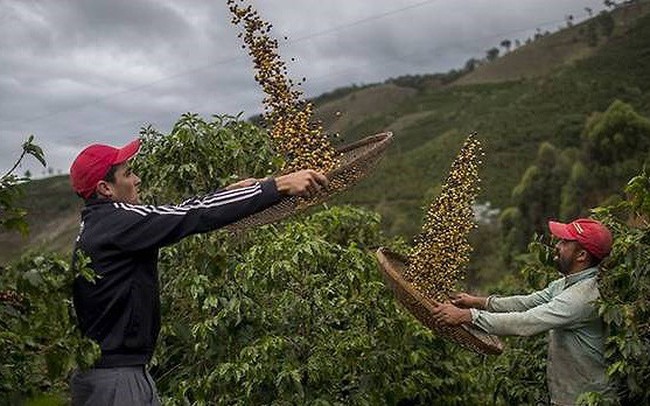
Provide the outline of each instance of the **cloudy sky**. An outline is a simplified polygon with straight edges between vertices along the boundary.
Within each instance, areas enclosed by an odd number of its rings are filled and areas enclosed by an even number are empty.
[[[66,173],[74,157],[84,146],[96,142],[121,145],[136,137],[140,127],[149,123],[165,133],[183,112],[244,114],[245,118],[261,111],[262,94],[254,81],[251,64],[237,37],[238,29],[229,22],[230,16],[224,0],[52,0],[46,1],[0,0],[0,176],[8,170],[20,152],[20,145],[29,134],[35,134],[36,142],[44,149],[48,163],[55,173]],[[603,7],[601,0],[260,0],[252,2],[263,18],[273,24],[272,36],[282,39],[280,52],[285,60],[297,59],[289,65],[291,77],[306,77],[305,94],[310,97],[350,84],[367,84],[406,74],[445,72],[462,66],[471,57],[484,57],[486,50],[506,39],[523,41],[538,29],[554,31],[564,24],[567,14],[580,21],[587,17],[585,6],[599,12]],[[19,175],[29,168],[36,176],[46,173],[31,160],[18,170]]]

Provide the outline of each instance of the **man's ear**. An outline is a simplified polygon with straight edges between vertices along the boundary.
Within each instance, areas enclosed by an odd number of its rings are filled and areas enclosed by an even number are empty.
[[[111,183],[104,180],[100,180],[97,185],[96,188],[96,192],[100,195],[107,198],[111,198],[112,197],[114,192]]]
[[[584,249],[580,249],[580,251],[578,254],[577,259],[583,262],[589,262],[590,260],[590,254]]]

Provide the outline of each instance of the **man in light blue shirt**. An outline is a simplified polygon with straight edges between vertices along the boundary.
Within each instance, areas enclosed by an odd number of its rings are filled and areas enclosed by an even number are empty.
[[[605,329],[594,303],[599,297],[597,276],[600,262],[611,252],[612,236],[608,229],[598,221],[590,219],[578,219],[568,224],[549,221],[550,232],[560,240],[556,245],[555,260],[563,277],[550,283],[546,288],[528,295],[501,297],[495,296],[479,297],[461,293],[451,303],[437,304],[434,317],[440,325],[450,326],[470,323],[490,334],[528,336],[549,331],[549,344],[547,364],[547,379],[552,405],[574,405],[581,393],[595,391],[612,396],[606,373],[606,365],[604,355]]]

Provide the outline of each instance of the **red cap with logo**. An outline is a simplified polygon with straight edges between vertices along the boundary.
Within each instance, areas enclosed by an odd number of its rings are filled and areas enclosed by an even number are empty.
[[[610,253],[612,245],[612,236],[610,231],[603,224],[596,220],[591,219],[581,218],[567,224],[551,221],[548,224],[550,230],[553,235],[561,239],[567,240],[576,241],[585,249],[598,259],[602,259]]]
[[[137,139],[119,149],[111,146],[100,144],[93,144],[82,150],[71,165],[70,172],[72,187],[77,194],[86,199],[90,197],[94,193],[98,182],[104,179],[110,168],[114,165],[120,164],[127,161],[137,153],[140,147],[140,140]]]

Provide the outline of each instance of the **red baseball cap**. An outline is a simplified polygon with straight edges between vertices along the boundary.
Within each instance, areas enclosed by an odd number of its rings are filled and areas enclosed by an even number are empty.
[[[76,193],[86,199],[90,197],[94,192],[98,182],[104,178],[108,172],[111,166],[123,163],[131,158],[139,151],[140,145],[140,139],[137,139],[119,149],[111,146],[100,144],[93,144],[82,150],[71,165],[70,172],[72,187]]]
[[[576,241],[585,249],[598,259],[602,259],[610,253],[612,245],[612,236],[610,231],[603,224],[596,220],[584,218],[581,218],[567,224],[551,221],[548,222],[549,229],[553,235],[561,239],[567,240]]]

